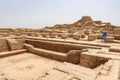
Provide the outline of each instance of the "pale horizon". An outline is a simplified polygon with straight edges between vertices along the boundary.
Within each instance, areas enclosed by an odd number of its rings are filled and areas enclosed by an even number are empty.
[[[53,26],[56,24],[70,24],[75,22],[80,19],[81,19],[82,16],[92,16],[90,17],[94,20],[100,20],[104,22],[109,22],[113,25],[120,26],[120,9],[119,11],[120,5],[119,6],[120,1],[118,0],[81,0],[18,0],[0,0],[0,28],[41,28],[47,26]]]

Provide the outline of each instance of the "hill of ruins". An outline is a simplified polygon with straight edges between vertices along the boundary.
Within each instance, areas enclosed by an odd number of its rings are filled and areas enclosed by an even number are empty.
[[[87,33],[85,32],[92,33],[94,34],[95,33],[100,33],[104,31],[106,31],[112,34],[112,33],[116,33],[115,34],[119,31],[115,31],[119,29],[120,29],[118,26],[115,26],[113,25],[109,22],[103,22],[99,20],[98,21],[94,21],[90,16],[83,16],[81,19],[76,22],[75,22],[71,24],[60,24],[62,25],[58,24],[52,27],[47,27],[43,29],[55,30],[58,31],[56,30],[69,33],[85,33],[83,32]]]

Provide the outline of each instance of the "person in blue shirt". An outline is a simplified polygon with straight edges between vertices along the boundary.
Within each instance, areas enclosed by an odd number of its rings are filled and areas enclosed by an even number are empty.
[[[103,32],[102,35],[102,40],[104,40],[105,41],[107,36],[107,32]]]

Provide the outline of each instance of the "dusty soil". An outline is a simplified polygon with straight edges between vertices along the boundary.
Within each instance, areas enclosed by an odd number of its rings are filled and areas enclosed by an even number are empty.
[[[50,71],[51,69],[59,64],[60,64],[62,63],[54,60],[39,56],[29,53],[24,53],[22,54],[21,54],[9,57],[1,58],[0,59],[0,80],[38,80],[46,74],[46,72]]]

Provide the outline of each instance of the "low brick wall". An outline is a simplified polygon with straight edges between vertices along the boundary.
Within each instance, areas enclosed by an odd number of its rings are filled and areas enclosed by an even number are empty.
[[[114,38],[115,37],[106,37],[106,42],[113,42]]]
[[[47,49],[48,50],[60,52],[65,53],[69,52],[71,50],[81,50],[87,48],[87,47],[79,45],[70,44],[68,43],[54,42],[47,41],[33,40],[26,40],[26,43],[29,44],[30,44],[38,48]]]
[[[5,57],[11,56],[14,55],[23,53],[27,51],[26,49],[20,49],[22,50],[18,50],[6,52],[1,52],[0,54],[0,58]]]
[[[114,35],[114,39],[116,40],[120,40],[120,35]]]
[[[76,64],[79,64],[80,60],[80,55],[82,51],[80,50],[71,50],[67,53],[64,53],[52,51],[44,49],[37,48],[31,45],[27,44],[25,44],[25,47],[28,51],[36,54],[42,56],[53,59],[60,61],[65,61]]]
[[[110,47],[109,50],[111,52],[119,52],[120,54],[120,48],[118,47]]]
[[[80,65],[88,68],[94,68],[100,65],[101,64],[102,64],[108,61],[109,59],[108,58],[96,56],[85,54],[82,53],[80,59]]]
[[[7,41],[11,51],[16,50],[23,49],[23,42],[19,42],[15,39],[7,39]]]
[[[27,44],[25,44],[25,48],[30,52],[34,53],[41,56],[53,59],[61,61],[66,61],[66,54],[60,53],[62,54],[56,53],[58,52],[54,53],[53,51],[49,51],[44,49],[35,48],[34,46]]]

